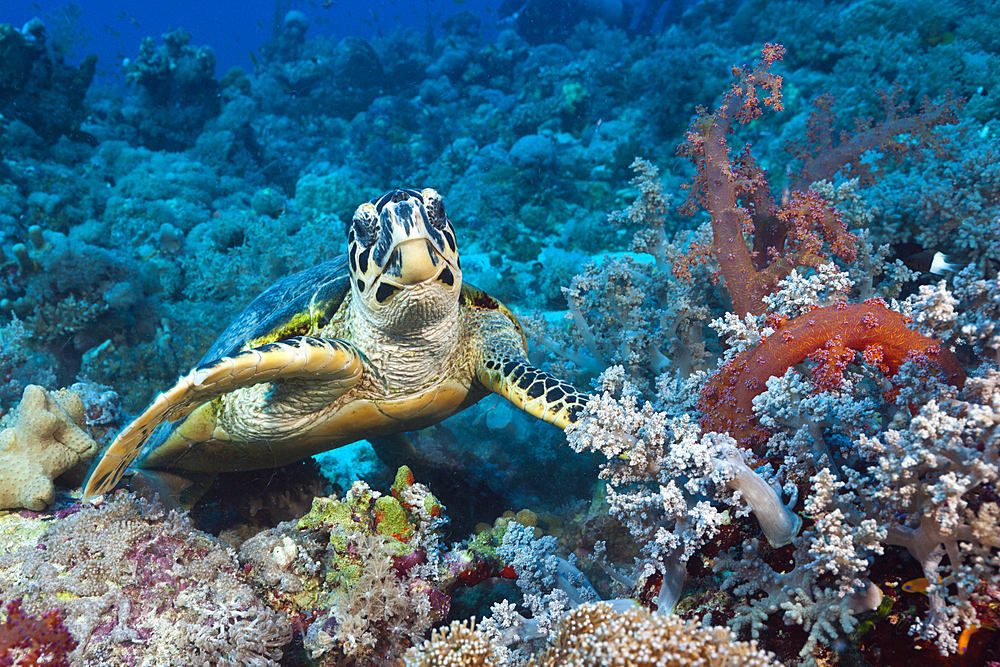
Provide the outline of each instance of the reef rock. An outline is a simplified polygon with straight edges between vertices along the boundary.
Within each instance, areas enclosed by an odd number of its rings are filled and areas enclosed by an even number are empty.
[[[27,385],[24,391],[13,427],[4,429],[0,434],[0,509],[21,507],[37,511],[44,509],[54,498],[53,480],[79,463],[87,461],[97,453],[98,445],[83,428],[85,422],[83,402],[79,395],[69,390],[62,389],[51,394],[38,385]]]

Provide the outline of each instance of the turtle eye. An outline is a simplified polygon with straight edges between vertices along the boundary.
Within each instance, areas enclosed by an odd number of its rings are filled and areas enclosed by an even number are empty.
[[[446,228],[448,224],[442,197],[436,190],[430,189],[425,189],[421,194],[430,224],[437,229],[442,230]]]
[[[371,246],[377,240],[379,224],[379,217],[374,205],[366,202],[360,205],[353,216],[352,223],[354,234],[358,243],[365,247]]]

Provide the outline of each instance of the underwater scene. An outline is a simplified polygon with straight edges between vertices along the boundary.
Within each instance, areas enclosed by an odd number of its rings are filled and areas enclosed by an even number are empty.
[[[0,28],[0,665],[57,667],[686,666],[1000,667],[1000,3],[978,0],[453,0],[170,2],[130,8],[92,1],[3,4]]]

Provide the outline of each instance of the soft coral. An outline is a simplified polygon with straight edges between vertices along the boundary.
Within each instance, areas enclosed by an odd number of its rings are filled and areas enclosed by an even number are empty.
[[[0,627],[0,667],[70,667],[68,656],[77,644],[63,624],[60,610],[49,611],[38,618],[26,614],[21,607],[22,598],[15,598],[6,605],[7,619]]]
[[[791,182],[791,191],[782,207],[775,205],[765,171],[757,165],[747,147],[732,159],[727,139],[735,124],[743,124],[759,118],[765,106],[782,111],[781,77],[770,72],[770,67],[784,56],[784,47],[766,43],[759,63],[752,67],[733,68],[734,83],[713,115],[701,108],[677,153],[692,160],[697,170],[688,199],[681,211],[692,213],[699,205],[710,213],[714,239],[710,247],[693,247],[689,262],[711,254],[718,263],[737,315],[761,315],[767,310],[762,298],[772,293],[779,281],[798,266],[816,267],[827,261],[824,240],[832,253],[850,262],[854,256],[855,237],[847,231],[839,213],[808,187],[815,181],[833,178],[838,173],[869,183],[880,174],[862,159],[871,151],[881,151],[875,162],[878,168],[917,147],[941,148],[941,142],[934,132],[935,126],[957,122],[955,112],[960,104],[950,96],[938,104],[924,103],[919,114],[905,115],[906,105],[897,103],[898,90],[880,94],[887,118],[877,123],[865,118],[855,123],[855,133],[842,132],[836,145],[833,141],[832,97],[826,95],[817,100],[804,146],[789,149],[803,165]],[[679,263],[674,272],[684,276],[688,265]],[[753,240],[753,250],[747,247],[745,234]]]

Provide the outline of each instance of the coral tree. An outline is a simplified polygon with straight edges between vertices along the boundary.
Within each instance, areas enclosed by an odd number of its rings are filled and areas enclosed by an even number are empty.
[[[758,119],[766,106],[782,111],[781,78],[770,71],[770,66],[784,57],[784,46],[766,43],[759,63],[753,67],[732,68],[736,80],[713,115],[709,116],[702,110],[677,151],[694,162],[697,173],[686,209],[692,212],[697,201],[712,215],[713,240],[710,248],[696,248],[696,254],[710,253],[718,263],[737,315],[764,313],[763,297],[771,293],[778,281],[798,266],[815,267],[828,261],[821,249],[825,240],[836,256],[848,261],[854,258],[855,237],[846,230],[839,214],[814,191],[801,189],[816,181],[832,177],[841,169],[847,176],[871,179],[871,169],[860,158],[872,148],[886,149],[887,156],[898,157],[904,151],[892,138],[901,133],[914,134],[913,147],[931,144],[930,130],[937,125],[955,123],[955,104],[951,99],[936,105],[927,104],[919,115],[900,118],[893,96],[883,95],[887,119],[831,146],[830,98],[824,98],[810,122],[810,139],[816,146],[797,151],[804,162],[788,201],[779,210],[770,198],[767,176],[757,165],[748,148],[732,159],[727,141],[735,123],[743,124]],[[743,234],[753,234],[754,252],[747,247]],[[758,100],[758,89],[768,93]],[[686,272],[683,263],[676,270]]]

